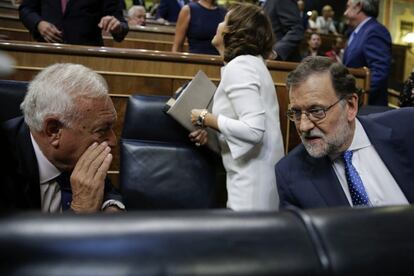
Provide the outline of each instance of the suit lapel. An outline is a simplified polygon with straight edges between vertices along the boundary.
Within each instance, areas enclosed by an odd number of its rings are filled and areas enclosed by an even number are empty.
[[[18,137],[17,137],[20,148],[17,172],[21,177],[23,187],[22,188],[23,195],[22,195],[25,199],[24,201],[29,203],[29,207],[32,208],[40,209],[41,205],[40,200],[40,189],[38,167],[36,158],[30,136],[30,132],[26,124],[23,124],[21,129],[20,129]]]
[[[407,156],[406,149],[405,150],[403,139],[395,136],[392,129],[376,123],[370,119],[363,116],[359,118],[359,119],[365,130],[371,142],[382,160],[399,186],[409,202],[414,204],[414,186],[412,182],[414,178],[414,172],[410,161]]]
[[[311,167],[310,171],[311,179],[312,184],[319,193],[325,202],[327,207],[342,206],[349,206],[349,203],[343,190],[332,167],[331,160],[327,157],[317,159],[312,157],[308,156],[308,161]]]

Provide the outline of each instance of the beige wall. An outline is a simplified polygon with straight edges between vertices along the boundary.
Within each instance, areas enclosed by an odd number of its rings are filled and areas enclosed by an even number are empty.
[[[390,30],[392,38],[394,44],[405,44],[402,42],[402,38],[408,31],[414,32],[414,0],[385,0],[380,2],[380,14],[378,19]],[[405,69],[404,79],[408,78],[411,71],[414,67],[414,44],[411,51],[407,51]]]

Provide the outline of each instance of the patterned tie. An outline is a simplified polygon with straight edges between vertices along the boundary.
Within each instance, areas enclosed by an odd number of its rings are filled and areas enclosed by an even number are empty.
[[[61,6],[63,15],[65,12],[66,7],[67,3],[69,0],[61,0]]]
[[[345,173],[353,205],[354,206],[369,206],[369,199],[361,179],[357,171],[352,163],[352,159],[353,151],[346,151],[341,155],[344,161],[345,169]]]

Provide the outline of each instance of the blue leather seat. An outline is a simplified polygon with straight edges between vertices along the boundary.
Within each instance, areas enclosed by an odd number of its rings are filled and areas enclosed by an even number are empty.
[[[20,105],[23,100],[28,88],[28,82],[24,81],[0,80],[0,122],[3,122],[15,117],[22,115],[22,113],[20,109]]]
[[[28,276],[35,275],[49,276],[54,275],[92,275],[97,276],[154,275],[293,275],[413,275],[412,262],[414,254],[414,244],[412,236],[414,229],[414,206],[394,206],[371,208],[337,208],[301,211],[297,210],[286,210],[278,212],[235,212],[227,210],[160,211],[116,213],[104,215],[98,214],[78,215],[71,213],[56,215],[36,213],[13,214],[5,213],[0,215],[0,275]]]
[[[221,157],[203,147],[199,149],[190,142],[187,131],[168,115],[162,111],[169,97],[161,96],[149,96],[135,95],[130,97],[125,115],[123,129],[120,144],[120,187],[127,209],[131,210],[138,209],[201,209],[219,207],[224,207],[225,198],[223,198],[225,183],[225,174],[221,162]]]

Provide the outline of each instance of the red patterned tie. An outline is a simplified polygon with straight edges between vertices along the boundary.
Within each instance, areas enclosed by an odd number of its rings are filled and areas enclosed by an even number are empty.
[[[62,13],[65,13],[65,11],[68,0],[61,0]]]

